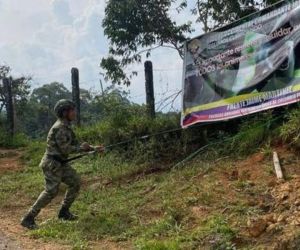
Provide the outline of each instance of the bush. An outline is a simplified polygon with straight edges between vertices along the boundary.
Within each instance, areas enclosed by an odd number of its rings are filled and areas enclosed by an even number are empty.
[[[122,117],[118,119],[114,116],[109,117],[103,121],[88,127],[84,127],[77,129],[77,135],[81,141],[87,141],[94,144],[102,143],[109,147],[113,145],[110,149],[129,159],[134,159],[140,162],[150,161],[162,159],[169,160],[173,160],[181,157],[195,148],[195,143],[197,146],[205,143],[202,139],[202,130],[180,130],[180,118],[178,114],[158,114],[156,118],[153,120],[144,115],[128,112],[126,117]]]
[[[287,117],[287,121],[282,125],[280,131],[280,135],[281,139],[285,142],[290,143],[290,145],[294,146],[298,149],[300,149],[300,111],[299,109],[295,109],[288,113]]]
[[[239,127],[239,131],[233,136],[229,138],[228,142],[229,146],[224,148],[226,148],[226,150],[230,149],[230,153],[241,155],[247,155],[256,151],[264,144],[268,143],[273,137],[277,130],[276,130],[280,125],[278,121],[280,117],[275,115],[271,112],[266,112],[255,115],[251,117],[244,118]]]
[[[26,146],[28,143],[28,138],[25,134],[21,133],[16,134],[14,137],[12,137],[2,131],[0,133],[0,147],[11,148],[17,148]]]

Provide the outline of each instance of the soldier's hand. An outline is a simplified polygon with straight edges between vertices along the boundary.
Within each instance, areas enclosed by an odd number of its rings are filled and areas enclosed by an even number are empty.
[[[101,153],[105,151],[105,147],[102,145],[97,145],[99,146],[94,146],[94,150],[99,153]]]
[[[92,147],[86,142],[82,143],[81,146],[82,150],[87,152],[93,150],[93,147]]]

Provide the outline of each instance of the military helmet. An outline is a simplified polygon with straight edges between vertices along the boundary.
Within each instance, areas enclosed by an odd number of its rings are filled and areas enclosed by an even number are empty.
[[[75,107],[75,103],[73,101],[66,99],[62,99],[60,100],[56,103],[56,104],[54,108],[54,111],[57,117],[62,118],[63,114],[63,112],[70,109],[74,109]]]

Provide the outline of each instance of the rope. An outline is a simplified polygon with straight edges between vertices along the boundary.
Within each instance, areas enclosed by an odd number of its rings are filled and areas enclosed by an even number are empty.
[[[157,133],[149,134],[151,135],[146,135],[128,140],[119,142],[114,144],[110,144],[110,145],[104,147],[106,151],[108,149],[109,149],[135,141],[140,140],[144,140],[153,137],[179,131],[184,129],[180,127],[181,128],[177,128],[163,131]],[[201,152],[205,150],[209,147],[213,145],[215,145],[221,142],[225,142],[231,140],[233,140],[236,136],[228,138],[224,139],[221,139],[215,142],[204,145],[181,161],[174,165],[173,168],[175,168],[191,160],[195,157]],[[89,155],[95,154],[96,152],[97,151],[93,151],[86,153],[67,159],[65,162],[69,162],[83,157]],[[271,122],[278,120],[278,119],[283,117],[283,115],[281,115],[269,120],[261,125],[256,127],[257,128],[262,127],[268,124],[270,125]],[[201,127],[209,124],[211,123],[206,123],[204,124],[200,124],[192,127],[186,128],[188,129],[197,127]],[[239,136],[241,135],[240,133]]]
[[[118,142],[120,143],[112,144],[104,147],[107,149],[122,145],[135,141],[149,139],[149,138],[161,135],[170,133],[180,131],[185,129],[181,128],[177,128],[163,131],[156,133],[151,134],[138,137],[124,141]],[[184,130],[198,127],[201,127],[209,124],[210,123],[206,123],[204,124],[196,125],[192,127],[187,128]]]
[[[109,149],[122,145],[130,143],[135,141],[148,139],[149,138],[161,135],[179,131],[184,129],[180,127],[181,128],[177,128],[163,131],[157,133],[149,134],[151,135],[146,135],[123,141],[113,144],[108,145],[104,147],[106,151],[108,149]],[[91,151],[89,152],[75,156],[64,161],[65,163],[73,161],[77,159],[83,158],[84,156],[91,155],[96,153],[96,151]],[[188,129],[197,127],[201,127],[205,125],[210,124],[208,123],[206,124],[202,124],[187,128]]]
[[[213,145],[215,145],[222,142],[226,142],[234,139],[237,135],[236,136],[224,139],[221,139],[215,142],[207,144],[201,147],[197,150],[179,162],[177,163],[172,167],[170,168],[175,168],[180,166],[196,157],[198,154],[205,150],[209,147]],[[279,116],[274,118],[270,120],[269,120],[263,124],[259,126],[256,126],[256,128],[258,128],[262,127],[266,125],[270,126],[270,123],[277,120],[278,119],[283,117],[283,115],[281,115]],[[244,134],[242,133],[238,135],[241,136],[239,135]],[[244,133],[246,133],[245,131]]]

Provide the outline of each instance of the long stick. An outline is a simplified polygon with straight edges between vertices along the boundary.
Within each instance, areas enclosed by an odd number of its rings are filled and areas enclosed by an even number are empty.
[[[273,154],[273,160],[276,174],[278,179],[284,179],[282,170],[280,164],[277,152],[274,151]]]
[[[96,151],[93,151],[79,155],[75,156],[64,161],[64,163],[67,163],[75,160],[78,159],[82,158],[88,155],[91,155],[96,153]]]

